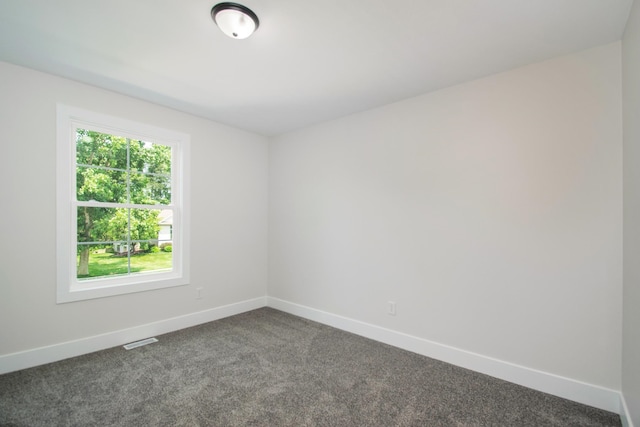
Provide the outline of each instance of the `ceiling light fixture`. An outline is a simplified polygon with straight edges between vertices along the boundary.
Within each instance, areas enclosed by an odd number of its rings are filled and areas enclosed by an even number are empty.
[[[256,14],[245,6],[236,3],[224,2],[214,6],[211,11],[211,16],[221,30],[229,37],[237,39],[244,39],[250,36],[259,26],[259,20]]]

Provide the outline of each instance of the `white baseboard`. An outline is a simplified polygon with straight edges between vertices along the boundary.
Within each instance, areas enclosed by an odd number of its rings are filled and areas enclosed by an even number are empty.
[[[634,427],[634,424],[628,408],[624,394],[621,394],[620,412],[619,412],[622,424],[623,427]]]
[[[39,348],[0,356],[0,374],[28,368],[113,347],[146,338],[194,326],[267,306],[314,321],[426,356],[498,378],[530,388],[619,414],[624,427],[634,427],[623,395],[617,391],[574,380],[506,362],[352,319],[271,297],[258,298],[122,330]]]
[[[227,317],[266,306],[266,296],[254,299],[172,318],[122,330],[39,348],[0,356],[0,374],[28,368],[69,358],[121,345],[142,339],[194,326]]]
[[[620,392],[529,368],[456,348],[352,319],[271,297],[267,297],[267,305],[273,308],[397,347],[452,364],[550,394],[612,412],[621,414],[623,399]]]

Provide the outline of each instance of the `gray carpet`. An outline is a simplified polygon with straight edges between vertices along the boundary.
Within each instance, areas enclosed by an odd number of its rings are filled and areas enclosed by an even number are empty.
[[[160,342],[127,351],[120,347],[0,376],[0,425],[7,426],[620,426],[618,415],[545,394],[379,343],[268,308],[264,308],[158,337]]]

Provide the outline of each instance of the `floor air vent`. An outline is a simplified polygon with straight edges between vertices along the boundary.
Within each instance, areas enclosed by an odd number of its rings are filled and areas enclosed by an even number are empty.
[[[155,338],[148,338],[146,339],[127,344],[123,346],[126,350],[130,350],[138,347],[157,342],[159,341]]]

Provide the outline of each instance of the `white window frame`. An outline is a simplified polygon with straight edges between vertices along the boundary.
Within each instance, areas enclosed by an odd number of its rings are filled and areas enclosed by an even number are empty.
[[[189,207],[190,201],[189,180],[190,138],[188,134],[65,105],[57,104],[57,237],[56,241],[57,257],[57,303],[64,303],[158,289],[189,284],[190,277],[189,270]],[[120,136],[132,139],[148,141],[172,146],[172,174],[171,181],[172,195],[171,208],[173,212],[173,248],[172,255],[173,267],[171,271],[150,272],[119,276],[78,280],[76,276],[77,248],[76,155],[76,128],[81,128]]]

